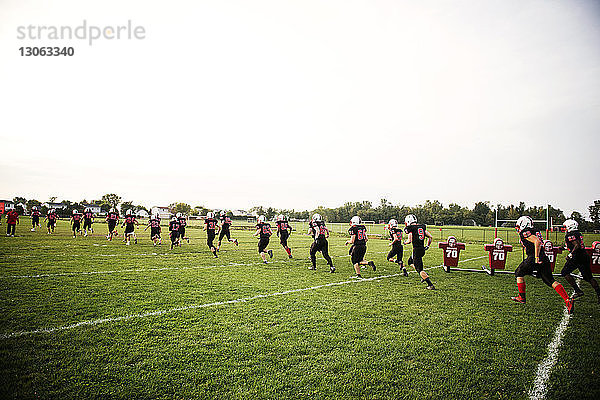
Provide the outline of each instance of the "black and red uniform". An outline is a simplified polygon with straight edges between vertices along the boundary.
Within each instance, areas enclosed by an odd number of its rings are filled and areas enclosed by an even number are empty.
[[[179,226],[179,234],[181,239],[184,239],[185,237],[186,228],[187,224],[187,218],[184,216],[178,218]]]
[[[179,224],[178,220],[171,220],[169,224],[170,237],[171,241],[171,249],[173,249],[173,246],[178,242],[179,238]]]
[[[390,251],[387,256],[387,260],[393,259],[394,256],[397,256],[396,263],[402,264],[403,252],[403,246],[402,237],[403,231],[401,228],[393,227],[389,229],[390,237],[392,243],[392,247]]]
[[[584,280],[589,282],[593,277],[591,272],[589,256],[586,251],[583,236],[579,230],[565,233],[565,243],[572,256],[567,257],[566,263],[561,271],[561,276],[565,277],[571,273],[576,269],[580,271]],[[579,247],[575,249],[577,243]]]
[[[58,215],[54,212],[52,212],[47,214],[47,227],[53,231],[54,231],[55,226],[58,219]]]
[[[92,222],[94,215],[91,211],[87,211],[83,213],[83,230],[90,229],[88,230],[92,230]]]
[[[80,231],[80,227],[82,218],[82,215],[78,213],[72,215],[72,230],[74,234]]]
[[[219,242],[220,244],[223,238],[223,237],[227,237],[228,241],[230,241],[231,237],[230,228],[232,224],[232,221],[230,217],[226,215],[222,215],[221,217],[220,215],[221,227],[221,231],[219,235]]]
[[[270,236],[272,235],[271,227],[269,223],[265,223],[259,222],[255,228],[259,231],[259,235],[258,250],[259,254],[264,252],[264,251],[268,245],[270,240]]]
[[[16,229],[16,225],[18,221],[19,215],[17,211],[16,210],[12,210],[7,213],[7,235],[14,236],[15,234]]]
[[[131,215],[127,215],[124,220],[125,226],[125,235],[132,234],[133,234],[135,229],[134,225],[136,221],[136,220],[135,216]]]
[[[32,227],[35,228],[35,227],[40,225],[40,218],[41,214],[40,211],[36,210],[34,210],[31,215],[32,223]]]
[[[280,240],[280,244],[284,247],[288,247],[287,241],[290,235],[290,233],[292,229],[288,222],[289,221],[282,220],[280,221],[276,221],[277,229],[277,235],[279,236]]]
[[[353,265],[362,262],[366,253],[367,231],[365,225],[354,225],[349,228],[348,232],[351,236],[355,236],[354,242],[350,248],[349,253],[351,257],[351,261]]]
[[[316,253],[320,251],[330,267],[333,268],[332,260],[328,253],[328,244],[327,237],[329,232],[325,225],[324,221],[311,221],[309,225],[310,231],[312,236],[314,240],[310,247],[309,253],[311,261],[313,268],[316,268]]]
[[[160,234],[161,233],[160,220],[159,218],[153,218],[151,219],[150,219],[148,224],[150,227],[151,231],[150,235],[152,240],[156,239],[161,237]]]
[[[523,277],[526,275],[531,275],[538,278],[541,278],[545,284],[551,287],[555,280],[553,277],[551,269],[550,261],[545,253],[543,245],[540,247],[539,256],[540,263],[539,264],[535,262],[535,244],[526,239],[532,236],[536,236],[543,243],[543,238],[539,230],[532,228],[524,228],[519,234],[521,244],[525,247],[526,257],[519,265],[515,271],[515,277]]]
[[[112,233],[115,229],[119,219],[119,214],[116,212],[109,212],[106,218],[107,224],[108,222],[108,227],[109,233]]]
[[[207,244],[209,248],[213,249],[215,247],[214,246],[213,242],[216,236],[216,230],[218,226],[218,222],[216,219],[212,218],[206,218],[204,222],[206,224],[207,238]]]
[[[419,273],[423,270],[423,257],[425,254],[425,247],[424,243],[426,236],[425,234],[426,230],[426,226],[423,224],[414,224],[406,226],[405,231],[406,235],[412,233],[412,238],[413,252],[408,261],[408,265],[414,265],[415,270]]]

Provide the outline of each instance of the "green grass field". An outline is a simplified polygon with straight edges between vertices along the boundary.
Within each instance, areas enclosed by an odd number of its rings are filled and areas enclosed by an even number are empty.
[[[43,229],[29,233],[29,220],[23,217],[15,238],[0,237],[0,362],[0,398],[80,399],[84,398],[157,399],[283,398],[358,399],[517,399],[528,398],[537,371],[564,313],[563,299],[537,279],[527,277],[528,305],[514,304],[509,298],[516,293],[515,276],[446,272],[439,268],[442,255],[435,242],[424,259],[437,291],[427,291],[414,272],[403,278],[395,264],[386,262],[387,240],[369,240],[367,258],[376,261],[378,271],[364,270],[362,282],[348,279],[353,272],[344,242],[347,237],[335,233],[330,239],[330,249],[337,271],[332,275],[319,254],[317,271],[307,270],[310,238],[297,230],[289,240],[295,257],[290,261],[275,237],[270,243],[275,255],[268,265],[261,264],[256,249],[257,241],[248,230],[233,230],[241,245],[225,244],[216,260],[206,247],[204,231],[188,228],[191,243],[171,251],[166,243],[155,248],[149,240],[149,232],[138,230],[139,244],[125,247],[120,237],[111,243],[105,239],[106,225],[98,223],[93,237],[72,239],[66,221],[60,221],[56,235],[47,235]],[[589,284],[581,282],[586,295],[578,300],[549,380],[547,399],[600,399],[600,307]],[[475,235],[461,256],[463,268],[480,268],[487,258]],[[521,259],[520,250],[509,254],[509,269],[514,269]],[[586,244],[599,239],[587,235]],[[564,254],[559,256],[558,269],[564,262]]]

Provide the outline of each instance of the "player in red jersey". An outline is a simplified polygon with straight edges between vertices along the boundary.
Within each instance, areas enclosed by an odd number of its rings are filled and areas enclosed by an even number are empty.
[[[113,236],[117,236],[118,232],[116,231],[116,227],[119,219],[119,215],[115,208],[110,208],[106,218],[106,221],[108,225],[108,231],[107,238],[110,242],[112,240]]]
[[[37,206],[33,206],[31,215],[32,225],[31,232],[34,232],[36,227],[40,227],[40,218],[41,214]]]
[[[7,213],[7,236],[14,237],[15,235],[16,230],[16,226],[19,222],[19,212],[14,209]]]
[[[361,273],[361,265],[368,265],[372,267],[373,271],[376,271],[376,267],[373,261],[365,261],[364,257],[366,253],[366,243],[368,240],[366,227],[362,223],[360,217],[356,216],[351,218],[351,226],[348,231],[350,235],[350,239],[345,242],[346,245],[350,244],[351,245],[349,253],[351,257],[351,263],[353,264],[356,274],[351,278],[362,278]]]
[[[220,216],[221,228],[218,241],[217,252],[220,248],[223,237],[227,237],[228,241],[234,243],[238,247],[238,243],[237,239],[232,239],[231,237],[230,228],[232,224],[231,218],[227,215],[225,211],[221,211]]]
[[[145,232],[150,226],[151,230],[150,236],[154,246],[159,245],[162,243],[161,235],[160,218],[158,214],[155,214],[154,216],[149,219],[148,224],[144,230]]]
[[[410,214],[405,217],[405,224],[406,226],[405,231],[408,235],[407,239],[404,243],[404,245],[413,244],[413,252],[407,263],[414,267],[419,274],[423,282],[427,283],[427,289],[434,291],[435,287],[432,283],[428,274],[423,269],[423,259],[426,250],[428,250],[432,240],[432,235],[427,230],[425,224],[419,224],[415,215]],[[424,244],[425,238],[427,238],[427,245]]]
[[[88,236],[88,231],[93,234],[93,230],[92,225],[94,221],[94,214],[91,210],[90,208],[85,208],[83,215],[83,232],[84,236]]]
[[[289,224],[285,215],[281,214],[277,217],[276,225],[277,227],[277,234],[280,239],[280,243],[288,255],[290,259],[292,258],[291,249],[288,245],[287,241],[292,231],[292,227]]]
[[[81,233],[80,226],[82,218],[82,217],[81,213],[80,215],[77,210],[73,210],[72,215],[70,222],[72,229],[73,234],[73,238],[76,238],[77,233]]]
[[[569,314],[573,312],[574,301],[570,299],[562,285],[554,279],[551,269],[550,262],[543,248],[543,238],[539,230],[534,227],[533,220],[527,216],[521,216],[516,223],[516,228],[519,233],[521,243],[525,248],[527,258],[519,265],[515,271],[516,281],[518,289],[519,295],[511,298],[514,302],[526,304],[526,289],[524,276],[531,275],[542,280],[546,285],[553,288],[563,299],[566,307]]]
[[[130,241],[133,236],[134,239],[134,243],[137,244],[137,237],[135,233],[135,225],[139,225],[139,224],[135,217],[132,210],[130,209],[126,211],[126,216],[122,224],[122,227],[125,227],[124,238],[126,245],[130,245]]]
[[[213,243],[216,236],[216,232],[218,232],[220,228],[218,222],[214,217],[214,212],[208,212],[205,221],[204,220],[205,225],[204,229],[207,233],[207,244],[213,254],[215,258],[218,258],[217,254],[217,250]]]
[[[258,249],[259,255],[261,256],[263,263],[267,264],[266,256],[268,254],[270,258],[274,257],[271,249],[265,251],[268,245],[270,240],[270,236],[272,235],[271,228],[270,224],[266,222],[266,219],[264,215],[259,216],[257,221],[256,230],[253,236],[259,236]]]
[[[44,221],[47,221],[47,228],[48,232],[46,233],[50,234],[54,233],[55,228],[57,221],[59,218],[57,214],[55,209],[49,209]]]

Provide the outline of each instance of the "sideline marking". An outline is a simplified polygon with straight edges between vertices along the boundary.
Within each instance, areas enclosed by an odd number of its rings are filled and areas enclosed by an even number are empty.
[[[328,287],[339,286],[352,283],[357,283],[374,281],[382,279],[396,277],[401,275],[401,273],[392,274],[360,279],[353,279],[339,282],[335,282],[304,288],[292,289],[280,292],[265,294],[225,301],[186,306],[168,309],[121,316],[82,321],[74,324],[50,328],[39,329],[31,331],[24,331],[8,333],[0,335],[0,340],[32,335],[40,333],[52,333],[77,328],[83,326],[92,326],[100,324],[154,316],[159,316],[164,314],[195,309],[246,302],[258,299],[284,295]],[[486,257],[488,256],[482,256],[460,261],[465,262]],[[427,268],[424,270],[429,270],[443,267],[439,264],[438,266]],[[417,271],[411,271],[408,273],[413,273]]]

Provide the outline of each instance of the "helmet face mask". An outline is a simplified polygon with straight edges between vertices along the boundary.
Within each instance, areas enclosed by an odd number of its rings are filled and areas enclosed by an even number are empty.
[[[110,208],[109,212],[114,213],[115,212],[115,208]]]
[[[351,225],[359,225],[361,222],[361,220],[359,216],[353,216],[350,221]]]
[[[417,218],[415,215],[411,214],[410,214],[405,217],[405,223],[408,227],[408,225],[416,224],[417,222]]]
[[[566,229],[567,232],[570,232],[578,230],[578,222],[572,219],[567,219],[563,224],[563,225]]]
[[[177,218],[181,218],[182,217],[182,213],[180,212],[179,211],[176,215]]]
[[[543,245],[544,251],[548,254],[550,254],[551,253],[553,249],[553,245],[551,241],[550,240],[546,240]]]
[[[259,224],[260,223],[265,223],[266,219],[264,215],[260,215],[257,220]]]

